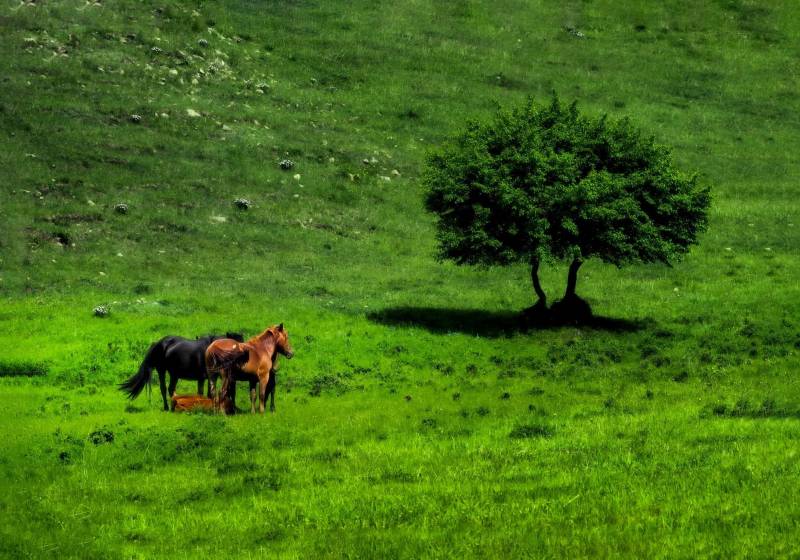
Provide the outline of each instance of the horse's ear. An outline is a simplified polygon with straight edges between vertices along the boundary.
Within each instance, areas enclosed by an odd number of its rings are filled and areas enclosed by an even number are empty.
[[[278,326],[277,330],[279,331],[283,331],[284,329],[283,323],[280,323]]]

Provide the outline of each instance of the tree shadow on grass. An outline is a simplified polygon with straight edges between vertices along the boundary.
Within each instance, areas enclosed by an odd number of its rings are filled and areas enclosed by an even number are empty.
[[[539,330],[560,328],[568,326],[620,333],[641,331],[648,326],[649,322],[644,320],[631,320],[600,316],[594,316],[578,321],[566,323],[552,321],[547,317],[532,318],[524,312],[504,311],[489,311],[481,309],[447,308],[398,306],[367,313],[368,320],[379,324],[395,326],[420,327],[434,333],[461,333],[489,337],[498,337]]]

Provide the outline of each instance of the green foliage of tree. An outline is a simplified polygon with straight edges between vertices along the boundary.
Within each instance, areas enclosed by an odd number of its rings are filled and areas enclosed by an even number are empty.
[[[538,280],[539,263],[546,260],[571,260],[565,300],[574,296],[578,269],[585,259],[597,258],[620,267],[633,262],[671,262],[685,253],[706,228],[710,196],[708,188],[700,185],[696,174],[687,175],[675,168],[669,150],[635,128],[627,117],[619,120],[581,115],[575,102],[565,106],[556,97],[545,107],[530,101],[515,110],[500,110],[490,123],[471,122],[465,130],[428,157],[423,176],[427,191],[426,208],[437,215],[439,256],[461,264],[501,265],[521,261],[531,263],[533,284],[541,306],[546,306],[546,298]]]

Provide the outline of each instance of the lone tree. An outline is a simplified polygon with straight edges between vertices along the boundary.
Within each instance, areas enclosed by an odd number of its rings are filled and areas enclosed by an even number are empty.
[[[438,216],[439,257],[461,264],[503,265],[518,262],[530,263],[533,288],[539,301],[528,311],[547,312],[547,299],[539,281],[538,271],[541,261],[570,261],[566,292],[550,311],[560,319],[573,320],[588,317],[592,311],[575,293],[579,268],[585,259],[596,258],[619,267],[634,262],[671,262],[687,251],[707,225],[707,213],[710,202],[709,188],[698,185],[696,174],[688,175],[675,169],[669,150],[635,128],[628,119],[615,120],[581,115],[575,102],[565,107],[555,96],[550,104],[543,107],[530,101],[513,111],[499,111],[492,123],[475,123],[428,157],[422,179],[428,190],[425,206]]]

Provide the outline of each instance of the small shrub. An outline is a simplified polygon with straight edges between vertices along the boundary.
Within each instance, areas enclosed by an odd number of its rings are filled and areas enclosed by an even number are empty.
[[[549,426],[538,424],[532,425],[521,425],[516,427],[510,432],[509,437],[513,439],[551,438],[554,434],[554,430]]]
[[[99,305],[94,308],[93,311],[94,316],[102,318],[106,317],[110,314],[110,310],[107,306],[103,305]]]
[[[323,375],[319,375],[312,379],[311,386],[309,390],[309,396],[319,397],[325,390],[334,391],[338,394],[343,394],[347,389],[347,387],[337,376],[325,374]]]
[[[438,421],[434,418],[423,418],[421,422],[422,427],[424,428],[431,429],[435,429],[438,425]]]
[[[115,437],[114,433],[110,430],[106,428],[99,428],[89,434],[88,438],[93,444],[98,445],[108,443],[112,443]]]
[[[672,377],[672,381],[673,381],[677,383],[683,383],[687,381],[689,377],[689,376],[688,372],[684,370]]]
[[[47,375],[48,371],[46,364],[38,362],[0,362],[0,377],[37,377]]]

